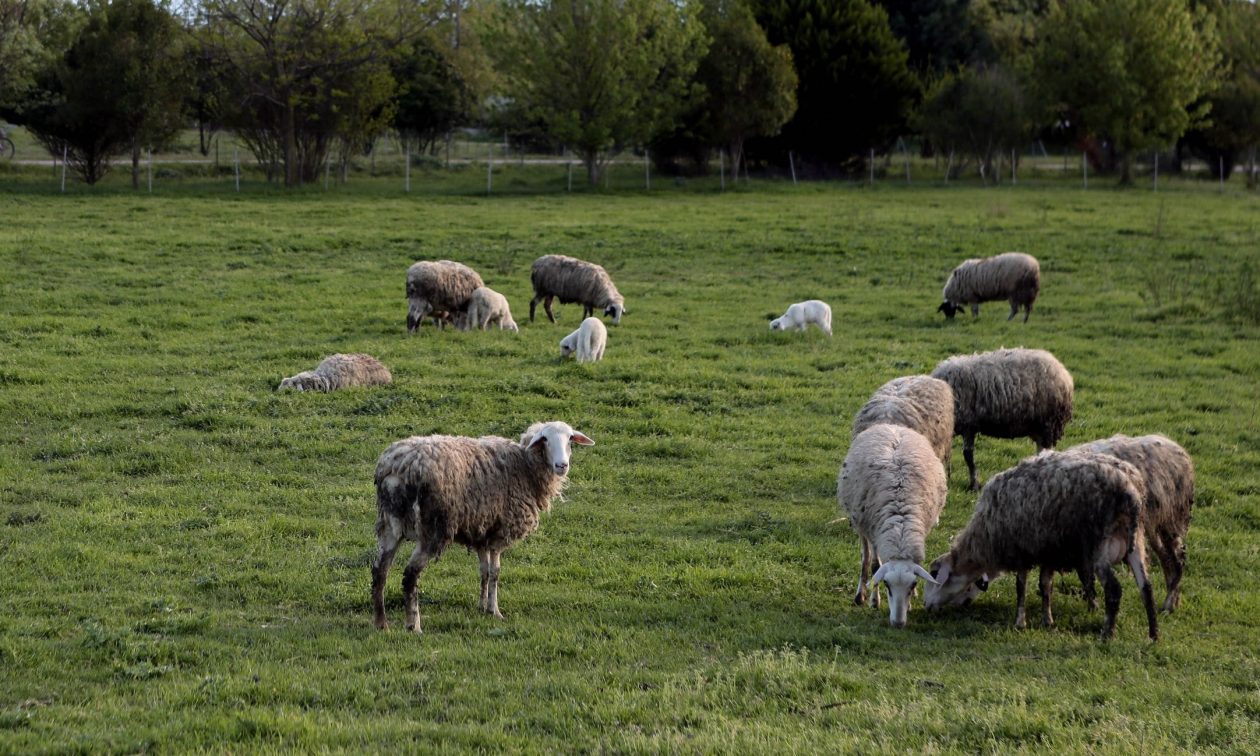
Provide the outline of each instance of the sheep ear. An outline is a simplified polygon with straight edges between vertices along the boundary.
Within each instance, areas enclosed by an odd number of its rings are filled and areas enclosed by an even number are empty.
[[[940,584],[937,580],[920,565],[916,563],[912,565],[912,569],[917,576],[930,583],[936,585]]]
[[[541,433],[537,433],[529,442],[526,446],[526,448],[532,448],[537,445],[541,443],[545,444],[546,440],[546,436]]]
[[[572,436],[572,442],[583,446],[591,446],[595,444],[593,440],[580,432],[575,430]]]
[[[891,563],[883,563],[871,578],[871,584],[878,585],[884,578],[888,569],[889,569]]]

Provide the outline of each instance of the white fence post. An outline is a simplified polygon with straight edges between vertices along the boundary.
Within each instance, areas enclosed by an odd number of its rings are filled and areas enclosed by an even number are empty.
[[[797,179],[795,170],[794,165],[794,156],[792,151],[789,151],[789,160],[792,179],[794,187],[797,184]]]
[[[650,167],[649,152],[646,147],[644,151],[645,165],[645,182],[646,190],[650,192]]]
[[[148,192],[152,194],[153,188],[153,174],[152,151],[150,146],[147,150],[147,164]]]
[[[66,177],[66,165],[68,157],[68,148],[63,145],[62,167],[61,176],[61,192],[65,193]]]
[[[239,149],[234,147],[234,165],[235,187],[236,192],[239,193],[240,189],[240,176],[239,153]]]
[[[487,195],[491,195],[492,187],[493,154],[493,143],[488,145],[487,174]],[[505,134],[505,146],[506,144],[506,132]]]

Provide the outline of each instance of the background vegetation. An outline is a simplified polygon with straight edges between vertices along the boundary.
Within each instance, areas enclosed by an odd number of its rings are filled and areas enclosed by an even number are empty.
[[[362,192],[195,189],[136,196],[121,181],[64,195],[9,180],[0,196],[9,227],[0,238],[0,414],[8,431],[0,436],[0,752],[303,749],[723,751],[738,750],[928,750],[1255,751],[1260,745],[1260,668],[1254,650],[1260,604],[1260,445],[1256,198],[1182,186],[1159,194],[1028,187],[1010,190],[765,185],[755,190],[496,197],[399,195],[396,184],[362,181]],[[1058,581],[1058,630],[1013,630],[1013,581],[1003,578],[970,610],[929,616],[916,606],[905,631],[890,630],[885,612],[852,607],[858,542],[837,511],[834,486],[854,411],[889,377],[926,371],[952,353],[1019,345],[1050,348],[1077,377],[1077,408],[1065,445],[1118,433],[1166,432],[1193,454],[1200,478],[1182,608],[1163,622],[1160,642],[1146,642],[1137,594],[1127,582],[1116,641],[1101,645],[1072,577]],[[376,456],[395,438],[430,432],[515,435],[534,419],[562,417],[598,441],[576,453],[568,497],[504,561],[501,623],[477,613],[475,559],[454,549],[422,579],[424,636],[371,630],[367,580],[375,513],[371,477]],[[560,325],[524,324],[521,333],[404,333],[403,271],[416,259],[453,258],[474,265],[526,321],[529,262],[548,251],[578,255],[607,265],[630,308],[599,365],[559,364],[556,343],[579,316],[565,306]],[[962,258],[1012,249],[1030,251],[1043,261],[1044,293],[1029,324],[1005,323],[1001,303],[948,324],[934,312],[946,273]],[[324,395],[274,393],[277,382],[335,351],[372,352],[395,371],[391,388]],[[789,303],[812,296],[833,304],[837,336],[769,333],[766,323]],[[940,554],[975,503],[956,464],[944,517],[928,542]],[[980,440],[979,473],[987,478],[1033,450],[1029,442]],[[395,569],[387,606],[396,625],[403,612]]]

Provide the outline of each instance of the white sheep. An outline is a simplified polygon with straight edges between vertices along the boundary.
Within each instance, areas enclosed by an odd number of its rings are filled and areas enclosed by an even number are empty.
[[[949,384],[953,393],[955,410],[954,434],[962,436],[964,458],[968,466],[970,490],[978,489],[974,455],[976,434],[1000,438],[1030,437],[1040,450],[1055,447],[1073,413],[1074,383],[1071,375],[1055,357],[1045,350],[1017,348],[950,357],[938,364],[931,375]]]
[[[825,302],[818,300],[808,300],[790,305],[784,315],[771,321],[769,325],[771,331],[785,331],[790,330],[805,331],[808,325],[813,324],[830,336],[832,335],[831,323],[832,315],[830,306]]]
[[[537,302],[543,301],[545,311],[550,321],[555,322],[552,306],[553,299],[558,298],[562,304],[577,302],[583,304],[583,317],[591,317],[597,309],[612,319],[613,324],[618,324],[625,311],[624,299],[604,268],[596,264],[568,256],[552,254],[543,256],[535,260],[531,268],[531,282],[535,293],[530,303],[530,322],[534,321]]]
[[[854,601],[860,606],[865,602],[868,571],[873,562],[876,569],[871,581],[875,585],[872,605],[879,606],[878,583],[885,582],[889,594],[890,625],[898,628],[905,627],[911,594],[919,578],[934,583],[934,579],[921,565],[925,556],[925,538],[937,522],[946,502],[947,486],[944,470],[931,445],[922,435],[908,428],[886,424],[875,424],[854,437],[838,476],[837,495],[859,537],[861,545],[861,575]]]
[[[1150,639],[1158,639],[1158,629],[1154,599],[1147,573],[1141,521],[1145,483],[1138,469],[1112,455],[1084,451],[1044,451],[993,477],[983,488],[970,521],[953,540],[949,552],[932,562],[931,573],[937,582],[927,584],[924,599],[928,610],[969,603],[1002,572],[1016,571],[1017,628],[1026,627],[1025,608],[1027,573],[1038,566],[1044,625],[1053,626],[1051,600],[1054,572],[1090,570],[1103,582],[1106,612],[1101,638],[1112,637],[1122,590],[1111,566],[1125,560],[1132,570],[1146,610]]]
[[[282,380],[276,390],[291,389],[298,391],[316,391],[327,392],[355,386],[365,386],[388,385],[393,381],[389,369],[370,355],[358,353],[351,354],[333,354],[321,361],[314,370],[302,372]]]
[[[918,375],[895,378],[880,386],[855,416],[852,432],[853,437],[875,424],[884,423],[906,427],[916,431],[928,440],[948,474],[949,470],[954,432],[954,398],[949,384],[929,376]]]
[[[406,566],[403,579],[407,629],[421,632],[416,583],[427,562],[437,559],[452,541],[478,553],[481,576],[480,609],[500,619],[497,594],[501,552],[537,529],[542,512],[548,511],[552,500],[562,492],[569,470],[570,442],[590,446],[594,441],[560,421],[532,424],[518,441],[492,436],[476,438],[435,435],[403,439],[389,446],[378,460],[375,473],[378,508],[376,527],[377,553],[372,566],[372,593],[375,627],[385,629],[388,625],[384,608],[384,587],[393,559],[402,539],[418,542]]]
[[[509,304],[506,298],[498,292],[483,286],[474,290],[469,299],[467,313],[457,317],[457,327],[463,330],[475,329],[487,330],[491,324],[497,324],[500,330],[510,330],[519,333],[519,328],[511,316]]]
[[[951,319],[968,304],[974,317],[978,317],[980,302],[1008,299],[1011,309],[1007,321],[1014,318],[1021,306],[1025,309],[1023,322],[1027,322],[1040,288],[1040,270],[1038,260],[1024,253],[1009,252],[986,258],[965,260],[952,271],[943,290],[943,301],[937,309]]]
[[[561,359],[576,355],[576,361],[580,363],[596,362],[602,359],[607,341],[607,331],[602,321],[594,317],[589,317],[582,321],[580,327],[563,338],[560,342]]]

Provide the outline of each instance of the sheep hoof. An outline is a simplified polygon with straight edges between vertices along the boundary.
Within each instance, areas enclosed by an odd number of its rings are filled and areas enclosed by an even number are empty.
[[[379,630],[387,630],[389,627],[389,622],[383,618],[374,620],[374,626]]]

